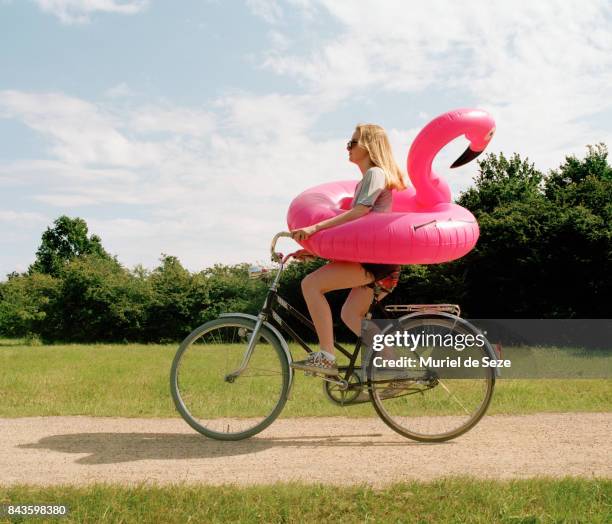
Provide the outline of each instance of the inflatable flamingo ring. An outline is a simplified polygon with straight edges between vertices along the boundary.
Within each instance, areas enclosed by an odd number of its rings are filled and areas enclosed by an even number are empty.
[[[454,168],[463,165],[477,157],[487,146],[495,130],[494,120],[486,111],[465,108],[451,111],[437,117],[422,129],[412,144],[407,158],[407,170],[413,186],[401,191],[393,191],[392,211],[387,213],[372,212],[353,221],[320,231],[299,243],[306,249],[324,259],[389,264],[431,264],[455,260],[467,254],[476,244],[479,234],[478,225],[473,215],[466,209],[451,202],[450,190],[446,182],[431,170],[433,159],[444,146],[463,134],[471,143],[466,150],[450,167]],[[342,213],[350,208],[357,181],[351,180],[322,184],[304,191],[293,200],[288,210],[287,221],[290,230],[305,227]]]

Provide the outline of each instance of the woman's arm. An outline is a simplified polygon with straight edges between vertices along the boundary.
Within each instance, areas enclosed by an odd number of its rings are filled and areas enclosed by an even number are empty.
[[[322,221],[314,225],[315,232],[346,223],[361,217],[369,213],[371,208],[367,206],[359,204],[344,213]]]
[[[307,238],[311,235],[321,230],[336,226],[359,218],[369,213],[371,209],[369,206],[358,204],[353,208],[339,215],[322,221],[314,225],[298,229],[292,231],[292,237],[296,240],[302,240]]]

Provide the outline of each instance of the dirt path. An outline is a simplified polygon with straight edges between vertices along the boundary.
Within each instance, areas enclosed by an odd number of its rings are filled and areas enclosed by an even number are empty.
[[[539,475],[561,476],[612,477],[612,439],[612,413],[568,413],[516,416],[487,416],[473,430],[451,442],[431,445],[409,441],[391,431],[378,419],[321,418],[279,419],[258,436],[245,441],[224,443],[207,439],[196,433],[180,419],[147,419],[68,417],[38,417],[0,420],[0,484],[28,483],[43,484],[85,484],[100,481],[127,483],[147,481],[159,483],[186,482],[250,484],[292,480],[346,484],[365,482],[374,486],[401,480],[418,479],[425,480],[445,476],[466,474],[482,478],[521,478]]]

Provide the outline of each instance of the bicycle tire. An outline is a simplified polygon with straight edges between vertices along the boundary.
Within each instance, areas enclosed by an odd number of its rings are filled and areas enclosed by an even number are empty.
[[[437,386],[424,386],[417,384],[418,380],[403,380],[396,381],[403,386],[401,390],[398,385],[396,396],[392,391],[386,399],[383,394],[389,387],[384,390],[382,386],[372,384],[374,380],[380,378],[375,372],[374,359],[370,359],[367,365],[368,388],[370,399],[375,410],[386,425],[401,435],[416,441],[425,442],[444,442],[455,438],[467,432],[479,422],[486,412],[491,401],[495,383],[495,372],[493,367],[481,368],[482,376],[476,385],[476,389],[482,388],[482,397],[469,416],[456,427],[447,431],[431,432],[416,431],[410,427],[416,427],[420,421],[425,422],[429,419],[438,418],[438,425],[446,419],[452,422],[453,417],[446,414],[423,414],[423,406],[424,400]],[[405,330],[430,326],[454,328],[459,325],[464,333],[476,333],[472,326],[464,320],[453,315],[423,314],[411,315],[404,319],[397,319],[395,327],[399,325]],[[399,399],[404,399],[406,415],[392,415],[389,408],[390,404],[396,403],[393,411],[398,414],[403,408]],[[419,397],[421,405],[416,408],[409,403]],[[463,387],[471,383],[470,379],[458,379]],[[445,384],[444,389],[448,390],[449,380],[444,379],[438,383]],[[440,405],[432,403],[434,410],[440,411]],[[411,386],[415,391],[410,392]],[[450,404],[451,395],[448,394]]]
[[[286,403],[290,384],[290,374],[289,363],[278,337],[265,326],[261,326],[258,335],[258,344],[254,347],[252,359],[261,353],[254,353],[263,345],[259,342],[264,339],[274,351],[267,353],[276,356],[279,367],[281,384],[279,386],[277,398],[266,399],[271,406],[268,413],[251,427],[237,431],[229,431],[229,422],[226,431],[218,431],[203,424],[204,420],[209,420],[211,425],[214,419],[200,417],[193,413],[195,402],[186,402],[184,387],[182,393],[180,384],[181,367],[185,366],[183,360],[188,350],[199,340],[215,331],[219,331],[225,328],[237,328],[239,333],[241,329],[253,331],[256,321],[248,318],[225,316],[210,321],[193,330],[183,341],[179,347],[173,359],[170,374],[170,390],[177,410],[185,421],[194,429],[203,435],[216,440],[232,441],[245,439],[253,436],[267,428],[279,415]],[[229,417],[225,414],[219,420],[231,419],[235,425],[239,420],[249,425],[249,417],[242,417],[238,415]],[[263,403],[260,397],[258,403],[246,402],[254,408]],[[206,370],[209,374],[217,371],[200,365],[200,369]],[[209,409],[212,414],[216,408],[211,401]],[[226,345],[226,353],[229,353],[229,343],[221,342]],[[233,363],[224,372],[236,367]],[[221,355],[223,348],[219,348],[217,355]],[[225,402],[233,408],[234,402]],[[244,377],[238,376],[236,381],[240,381]],[[243,344],[244,352],[248,344]],[[201,384],[206,387],[206,383],[202,380]],[[267,389],[273,391],[276,387]],[[217,374],[216,379],[222,378]],[[256,375],[249,375],[250,379]],[[241,345],[238,343],[238,352]]]

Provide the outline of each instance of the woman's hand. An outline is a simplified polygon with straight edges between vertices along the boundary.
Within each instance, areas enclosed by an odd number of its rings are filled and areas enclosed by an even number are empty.
[[[298,229],[291,231],[292,238],[298,241],[306,239],[317,231],[316,225],[312,225],[307,227]]]
[[[305,249],[301,249],[294,253],[293,254],[293,258],[297,260],[305,262],[306,261],[313,260],[317,258],[317,256]]]

